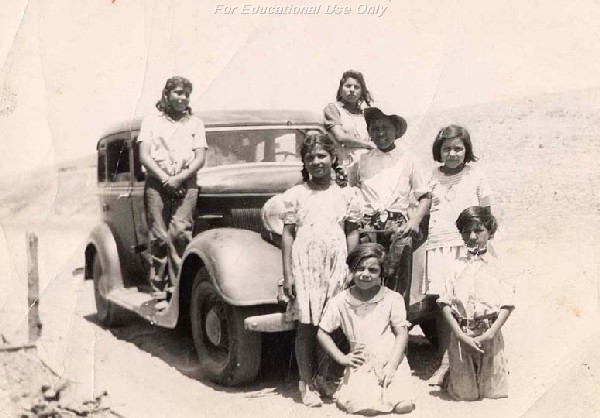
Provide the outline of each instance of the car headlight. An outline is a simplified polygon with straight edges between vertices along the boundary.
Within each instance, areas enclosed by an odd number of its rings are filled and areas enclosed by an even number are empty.
[[[281,218],[281,214],[284,213],[285,207],[283,203],[281,195],[276,195],[269,199],[263,206],[261,215],[264,227],[270,232],[276,234],[281,235],[283,230],[283,222]]]

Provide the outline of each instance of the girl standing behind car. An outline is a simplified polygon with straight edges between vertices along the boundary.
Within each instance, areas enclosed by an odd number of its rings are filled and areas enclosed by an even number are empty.
[[[360,154],[376,147],[370,139],[363,113],[363,108],[371,106],[372,98],[368,90],[362,73],[354,70],[347,70],[341,77],[336,95],[336,102],[328,104],[324,109],[325,126],[336,142],[336,150],[342,166],[346,167],[355,162]]]
[[[320,406],[322,402],[312,383],[315,346],[318,325],[326,302],[344,288],[347,270],[345,261],[348,250],[352,250],[359,242],[358,224],[362,218],[362,205],[357,193],[350,187],[341,188],[332,180],[331,171],[337,167],[333,141],[324,133],[308,133],[301,147],[302,169],[303,182],[289,189],[280,197],[284,207],[283,218],[282,248],[284,283],[284,292],[289,299],[292,318],[298,321],[295,350],[300,376],[299,388],[304,405],[313,407]]]
[[[167,297],[165,291],[176,282],[181,264],[181,256],[192,236],[193,217],[198,191],[196,180],[196,174],[203,165],[207,146],[203,121],[193,116],[189,103],[189,98],[192,91],[192,83],[184,77],[173,77],[168,79],[163,90],[161,99],[155,104],[158,111],[143,120],[140,133],[137,140],[140,144],[140,160],[148,174],[145,184],[144,201],[150,241],[151,274],[150,279],[157,298]],[[166,307],[166,300],[155,305],[157,309]]]

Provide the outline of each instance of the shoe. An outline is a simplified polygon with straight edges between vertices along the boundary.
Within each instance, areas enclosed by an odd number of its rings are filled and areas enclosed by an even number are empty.
[[[155,310],[160,311],[164,310],[169,307],[169,302],[165,300],[162,300],[158,302],[154,305]]]
[[[449,373],[449,364],[442,363],[440,366],[428,380],[427,382],[429,386],[437,386],[442,387],[444,386],[444,382],[448,373]]]
[[[319,396],[318,392],[316,391],[304,382],[300,380],[299,384],[299,388],[301,395],[301,397],[303,404],[309,407],[319,407],[323,405],[323,403]]]
[[[318,392],[321,398],[329,399],[333,399],[333,397],[337,390],[339,384],[333,381],[329,380],[322,376],[318,375],[314,378],[313,383],[315,388]]]
[[[393,412],[397,414],[406,414],[411,412],[415,409],[415,405],[414,402],[410,401],[404,401],[399,403],[394,407],[394,408]]]

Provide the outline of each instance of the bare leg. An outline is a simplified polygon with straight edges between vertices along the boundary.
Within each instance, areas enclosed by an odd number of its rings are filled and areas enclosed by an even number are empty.
[[[322,402],[319,397],[317,392],[311,386],[313,374],[313,366],[315,358],[315,350],[317,327],[313,325],[299,323],[298,325],[295,343],[295,350],[298,366],[300,378],[300,390],[302,397],[302,401],[305,405],[313,407],[321,406]]]
[[[442,358],[440,366],[427,382],[431,386],[443,386],[445,378],[446,378],[450,368],[448,350],[451,331],[450,327],[443,318],[438,316],[436,319],[436,328],[438,340],[438,351],[442,354]]]
[[[298,325],[295,343],[295,352],[299,370],[300,380],[307,383],[311,382],[313,375],[313,367],[315,350],[317,327],[309,324],[303,324],[299,323]]]

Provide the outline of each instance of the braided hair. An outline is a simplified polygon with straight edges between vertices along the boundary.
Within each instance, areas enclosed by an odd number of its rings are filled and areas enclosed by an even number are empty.
[[[309,131],[306,135],[300,149],[300,153],[303,164],[301,172],[303,181],[307,183],[310,179],[310,176],[304,164],[305,157],[315,146],[319,145],[330,154],[332,161],[332,167],[336,174],[336,183],[341,187],[347,186],[347,181],[345,172],[339,164],[335,149],[335,145],[331,138],[327,134],[316,131]]]
[[[168,97],[169,93],[176,88],[179,87],[192,91],[192,84],[187,78],[179,76],[174,76],[167,80],[163,89],[161,98],[155,105],[158,110],[168,115],[172,112],[169,104]],[[185,111],[191,115],[193,110],[188,106]]]

